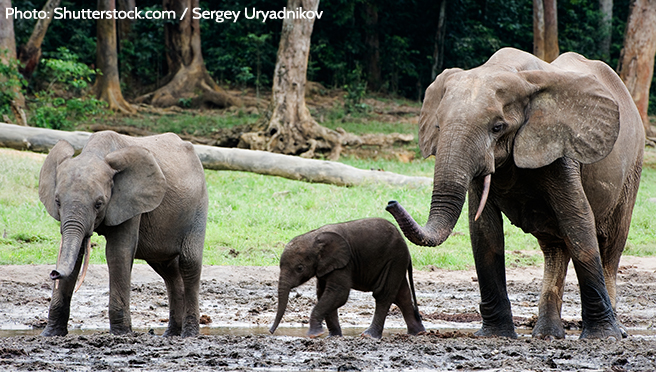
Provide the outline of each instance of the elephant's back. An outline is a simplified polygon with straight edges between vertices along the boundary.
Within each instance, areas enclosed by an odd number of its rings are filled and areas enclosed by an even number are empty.
[[[191,143],[182,140],[176,135],[172,133],[137,138],[133,138],[133,145],[141,146],[149,150],[155,157],[166,179],[167,185],[167,191],[160,207],[149,213],[149,217],[160,224],[167,225],[172,222],[167,221],[171,215],[177,216],[175,223],[179,226],[183,226],[186,222],[199,223],[206,218],[208,198],[203,167]],[[159,214],[166,218],[158,218]]]

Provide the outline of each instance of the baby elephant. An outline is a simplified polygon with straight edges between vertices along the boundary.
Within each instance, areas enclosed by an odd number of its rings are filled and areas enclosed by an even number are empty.
[[[393,302],[400,308],[408,329],[408,333],[414,335],[425,331],[418,311],[412,276],[412,265],[409,250],[402,236],[396,227],[386,220],[378,218],[370,218],[325,226],[296,237],[289,242],[281,255],[277,315],[269,332],[274,333],[279,324],[286,309],[290,290],[306,282],[313,277],[317,276],[317,293],[318,301],[311,313],[308,337],[316,337],[323,334],[322,322],[325,318],[330,336],[341,336],[342,332],[338,320],[338,308],[346,303],[351,288],[361,291],[372,291],[376,302],[375,314],[372,323],[362,335],[378,339],[381,338],[385,320],[390,307]],[[409,281],[405,280],[407,271]]]

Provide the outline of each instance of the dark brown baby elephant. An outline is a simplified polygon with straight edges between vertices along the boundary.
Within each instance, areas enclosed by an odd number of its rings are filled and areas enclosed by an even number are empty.
[[[308,337],[316,337],[323,334],[322,322],[325,318],[330,336],[342,336],[338,318],[338,308],[346,303],[351,288],[361,291],[372,291],[376,302],[375,314],[372,323],[363,335],[378,339],[382,337],[384,322],[391,304],[395,303],[400,309],[406,322],[409,335],[425,331],[418,311],[412,276],[412,263],[408,248],[402,236],[395,226],[386,220],[378,218],[371,218],[324,226],[294,238],[286,246],[281,256],[278,295],[278,311],[270,332],[274,333],[279,324],[286,309],[290,290],[306,282],[313,277],[317,276],[317,293],[318,301],[311,313]],[[406,270],[410,279],[406,281]]]

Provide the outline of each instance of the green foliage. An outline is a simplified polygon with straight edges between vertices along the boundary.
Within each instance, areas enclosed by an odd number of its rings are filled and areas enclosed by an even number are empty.
[[[48,84],[43,86],[43,90],[34,93],[34,98],[27,103],[31,113],[28,121],[30,125],[46,128],[61,130],[70,130],[74,128],[76,123],[91,116],[102,116],[107,114],[106,103],[85,95],[97,72],[79,61],[79,56],[65,47],[59,47],[56,53],[51,53],[53,58],[46,58],[41,60],[41,65],[38,71],[38,76]]]
[[[211,10],[232,10],[242,12],[239,21],[219,23],[208,20],[200,22],[203,55],[208,71],[221,84],[241,87],[254,85],[258,91],[272,83],[282,20],[248,20],[244,18],[244,8],[279,12],[285,3],[262,0],[236,0],[229,2],[201,1],[200,7]],[[378,11],[378,23],[374,26],[378,33],[383,91],[417,100],[431,81],[431,70],[440,1],[426,0],[400,1],[378,0],[373,3]],[[532,0],[454,0],[446,2],[446,29],[443,68],[457,67],[470,68],[483,64],[498,48],[509,46],[532,52]],[[361,0],[334,0],[321,2],[322,18],[314,23],[308,69],[308,78],[333,88],[352,87],[351,76],[358,65],[362,68],[361,80],[368,81],[370,52],[366,42],[367,26],[365,11],[368,2]],[[616,68],[631,0],[614,0],[611,52],[607,59],[599,53],[599,42],[604,35],[599,26],[600,15],[597,2],[578,0],[558,1],[559,38],[561,51],[576,51],[590,58],[603,59]],[[131,97],[153,90],[168,75],[164,37],[164,20],[133,21],[131,35],[119,43],[119,65],[125,95]],[[52,22],[43,44],[44,58],[63,59],[54,55],[60,46],[65,46],[88,66],[95,62],[95,43],[96,23],[91,20],[77,20],[73,22]],[[23,20],[15,23],[18,46],[27,42],[35,21]],[[75,11],[90,6],[82,0],[62,0],[61,5]],[[40,8],[42,3],[31,0],[13,0],[12,5],[26,9]],[[138,4],[141,10],[161,10],[161,0],[144,0]]]
[[[344,85],[344,89],[346,93],[344,96],[344,108],[347,114],[354,112],[365,112],[370,108],[363,101],[366,94],[367,83],[363,78],[362,67],[358,64],[354,70],[348,75],[348,84]]]
[[[64,89],[79,94],[88,87],[95,77],[97,72],[89,67],[85,64],[78,62],[78,56],[65,47],[62,46],[57,49],[56,58],[47,58],[41,60],[40,74],[43,79],[50,82],[46,90],[49,91],[55,83],[60,83]]]
[[[75,97],[67,100],[57,97],[50,93],[46,93],[42,95],[35,95],[35,100],[29,104],[32,114],[29,119],[29,124],[34,126],[59,130],[70,130],[74,129],[76,123],[91,116],[101,116],[107,114],[107,103],[96,99],[92,97],[80,98]]]
[[[7,63],[0,62],[0,115],[11,113],[11,102],[18,97],[18,92],[23,90],[27,86],[27,82],[18,71],[19,62],[15,59],[7,59]],[[8,51],[5,49],[0,50],[1,61],[7,55]]]

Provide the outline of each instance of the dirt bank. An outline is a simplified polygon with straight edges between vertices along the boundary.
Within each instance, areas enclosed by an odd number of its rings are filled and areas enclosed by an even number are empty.
[[[48,266],[0,266],[0,336],[0,370],[137,370],[144,371],[237,369],[356,370],[393,369],[572,370],[656,370],[656,259],[624,257],[618,279],[619,289],[618,316],[632,335],[620,342],[577,340],[576,329],[580,320],[580,302],[576,280],[571,269],[564,296],[563,316],[570,329],[567,340],[548,342],[528,338],[532,317],[536,315],[542,269],[538,267],[508,269],[508,287],[518,330],[522,334],[518,340],[472,338],[470,333],[480,326],[478,312],[479,293],[474,271],[414,271],[418,300],[428,335],[413,337],[404,336],[404,324],[398,309],[392,308],[386,323],[386,332],[382,341],[363,339],[358,336],[368,325],[373,314],[373,300],[368,293],[352,292],[349,302],[340,311],[340,320],[347,336],[341,338],[309,340],[303,336],[310,311],[315,301],[314,283],[310,282],[293,292],[283,323],[274,337],[266,333],[275,313],[278,268],[272,267],[205,267],[201,287],[201,313],[212,322],[202,326],[203,335],[194,339],[160,338],[148,333],[161,334],[166,326],[168,311],[164,284],[150,268],[144,265],[134,265],[131,306],[133,327],[139,331],[129,336],[112,336],[106,333],[108,293],[106,266],[92,266],[83,286],[73,299],[69,336],[46,339],[38,336],[39,328],[45,324],[52,287],[47,275],[52,268]]]

